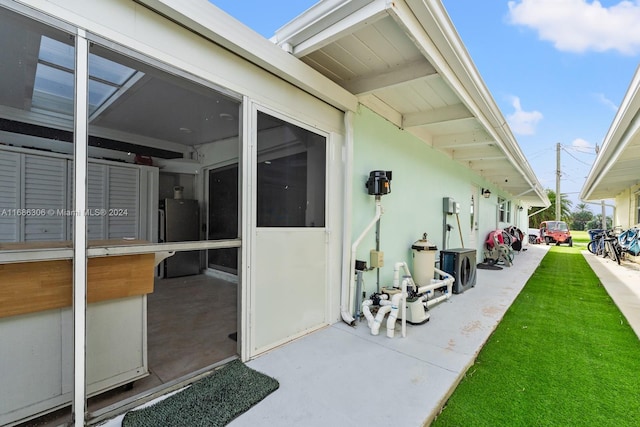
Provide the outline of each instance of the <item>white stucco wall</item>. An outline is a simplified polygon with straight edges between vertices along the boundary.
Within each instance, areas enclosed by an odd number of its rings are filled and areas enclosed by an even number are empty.
[[[354,121],[353,207],[352,220],[352,242],[362,233],[375,214],[375,197],[368,195],[365,187],[370,171],[377,170],[392,171],[391,193],[380,198],[384,211],[381,220],[380,246],[384,254],[385,265],[380,272],[380,286],[390,285],[393,277],[393,264],[403,260],[412,268],[411,245],[426,232],[430,241],[443,249],[443,197],[450,197],[460,204],[459,220],[465,246],[461,244],[457,218],[453,215],[447,215],[447,222],[453,226],[446,243],[447,248],[470,247],[470,208],[472,191],[478,191],[475,195],[479,205],[476,213],[478,224],[475,249],[478,249],[478,262],[482,256],[481,249],[487,233],[497,227],[497,191],[478,176],[407,132],[403,131],[366,108],[361,107]],[[375,228],[363,240],[356,253],[357,259],[369,262],[369,251],[375,248]],[[368,294],[376,288],[376,270],[365,273],[366,290]],[[487,187],[493,192],[487,200],[479,195],[480,189]]]
[[[619,226],[625,229],[638,225],[636,216],[638,207],[636,201],[637,193],[640,189],[640,185],[639,185],[627,189],[615,197],[615,205],[616,206],[614,218],[614,225]]]

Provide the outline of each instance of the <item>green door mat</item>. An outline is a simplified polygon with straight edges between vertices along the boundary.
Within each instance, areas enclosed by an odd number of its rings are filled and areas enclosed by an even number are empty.
[[[279,387],[278,381],[248,367],[238,360],[234,360],[206,377],[194,383],[190,387],[151,406],[138,410],[128,412],[123,419],[122,426],[128,427],[189,426],[225,426],[235,418],[249,409]]]

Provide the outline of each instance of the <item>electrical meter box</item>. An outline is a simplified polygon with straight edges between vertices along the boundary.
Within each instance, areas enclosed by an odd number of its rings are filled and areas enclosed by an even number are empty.
[[[457,213],[456,210],[456,204],[459,212],[459,204],[456,203],[454,199],[449,197],[445,197],[444,199],[443,197],[443,212],[446,214],[452,214]]]
[[[371,250],[370,253],[370,266],[373,268],[380,268],[384,266],[384,253],[381,251]]]

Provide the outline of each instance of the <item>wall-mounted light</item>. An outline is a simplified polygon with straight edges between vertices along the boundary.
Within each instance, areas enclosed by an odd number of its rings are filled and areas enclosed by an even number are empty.
[[[488,189],[483,188],[481,192],[482,196],[485,198],[489,198],[491,194],[491,191]]]
[[[518,209],[519,211],[523,211],[523,206],[519,206]]]

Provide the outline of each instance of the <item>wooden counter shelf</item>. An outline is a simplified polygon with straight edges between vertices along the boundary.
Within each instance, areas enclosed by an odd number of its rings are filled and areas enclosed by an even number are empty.
[[[72,306],[72,260],[53,260],[0,264],[0,318]],[[153,293],[155,258],[154,254],[134,254],[113,256],[93,257],[87,259],[87,302],[91,303]],[[0,243],[0,250],[59,249],[72,248],[72,242],[30,242],[28,243]],[[89,241],[89,247],[114,246],[144,244],[148,242],[137,240]]]

